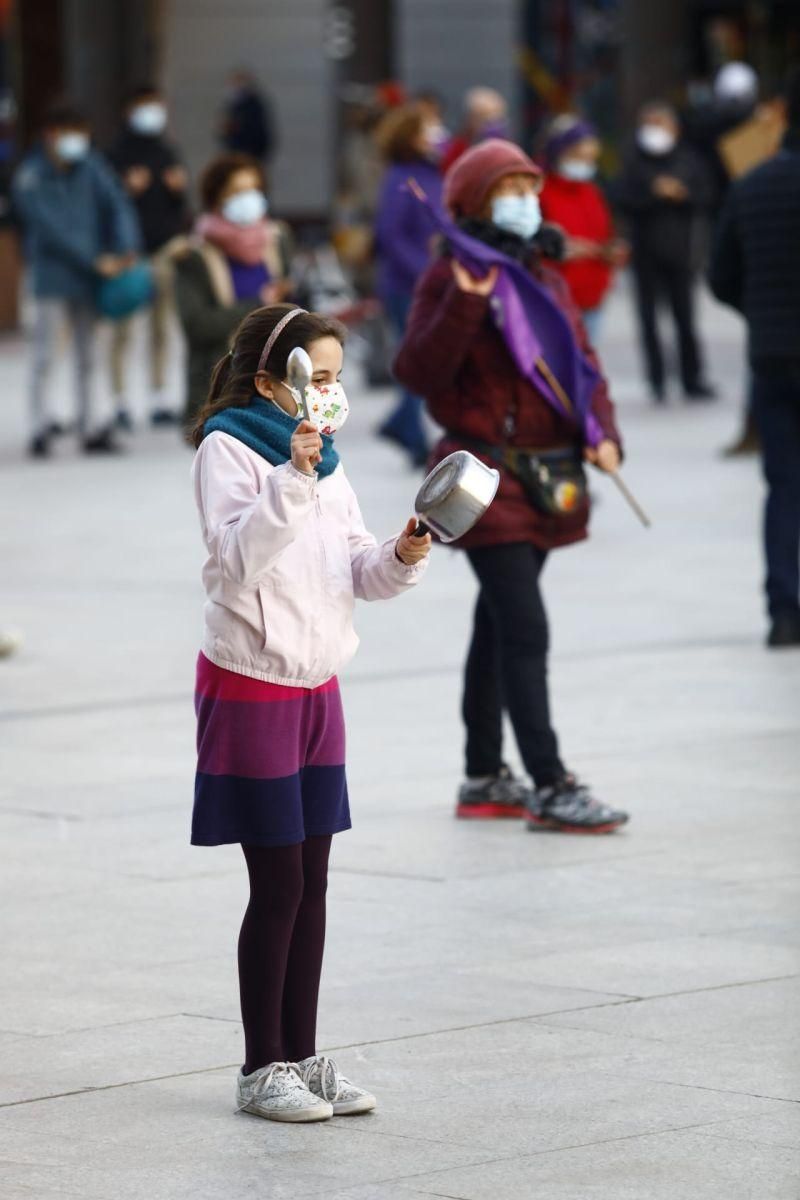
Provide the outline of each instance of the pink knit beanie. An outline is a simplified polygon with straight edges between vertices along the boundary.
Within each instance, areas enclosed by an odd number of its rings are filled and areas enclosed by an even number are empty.
[[[454,217],[474,217],[481,211],[492,188],[502,177],[512,174],[528,175],[537,180],[542,178],[543,172],[516,144],[493,137],[468,149],[448,170],[444,179],[444,204]]]

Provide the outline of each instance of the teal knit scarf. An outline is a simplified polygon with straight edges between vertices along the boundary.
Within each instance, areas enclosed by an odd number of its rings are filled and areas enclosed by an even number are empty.
[[[282,465],[291,459],[291,439],[298,422],[273,403],[255,394],[247,407],[229,407],[209,418],[203,426],[203,437],[214,431],[223,432],[239,440],[260,455],[273,466]],[[331,436],[322,434],[322,459],[315,469],[319,478],[325,478],[334,472],[340,460]]]

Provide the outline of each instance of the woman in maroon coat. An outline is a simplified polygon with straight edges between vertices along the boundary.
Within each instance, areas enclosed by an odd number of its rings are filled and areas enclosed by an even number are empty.
[[[562,763],[550,718],[547,679],[548,625],[538,583],[549,550],[586,538],[589,513],[588,497],[569,510],[550,515],[535,507],[517,473],[502,465],[498,498],[479,523],[457,544],[465,550],[480,586],[465,674],[463,713],[467,731],[466,780],[459,792],[457,815],[466,817],[527,816],[529,827],[607,833],[627,821],[627,815],[599,802]],[[419,280],[394,372],[402,383],[425,398],[432,415],[446,430],[437,458],[463,446],[493,465],[516,448],[532,453],[561,449],[613,471],[619,463],[621,442],[604,379],[599,375],[590,406],[603,434],[596,448],[585,447],[579,425],[555,409],[531,381],[521,374],[492,315],[497,266],[479,280],[446,251]],[[541,222],[538,200],[543,175],[537,166],[514,144],[495,139],[469,150],[446,174],[444,200],[448,209],[464,232],[528,267],[569,319],[576,352],[598,364],[561,277],[541,265],[536,238]],[[507,709],[525,767],[535,783],[533,791],[514,778],[502,760],[502,713]]]

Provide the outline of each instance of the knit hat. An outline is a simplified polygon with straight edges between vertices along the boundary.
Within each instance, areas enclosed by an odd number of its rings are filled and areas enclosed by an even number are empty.
[[[548,168],[552,169],[568,148],[584,140],[597,137],[596,131],[592,125],[573,114],[564,114],[551,123],[543,147],[543,155]]]
[[[444,180],[444,204],[454,217],[473,217],[480,213],[492,188],[504,176],[515,174],[527,175],[539,181],[544,173],[516,144],[494,137],[474,146],[465,152],[447,171]]]

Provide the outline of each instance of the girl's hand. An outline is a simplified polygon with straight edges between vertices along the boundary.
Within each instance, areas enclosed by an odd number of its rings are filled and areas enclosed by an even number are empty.
[[[618,470],[620,463],[620,451],[616,443],[609,439],[603,439],[596,448],[586,447],[584,451],[584,458],[604,472],[614,474]]]
[[[395,550],[398,558],[406,565],[413,566],[425,559],[430,552],[432,541],[430,533],[418,538],[413,535],[418,523],[416,518],[410,518],[403,533],[398,540]]]
[[[460,263],[455,258],[451,262],[454,278],[460,290],[466,293],[487,297],[495,287],[499,273],[499,267],[495,266],[490,268],[486,275],[481,278],[476,278]]]
[[[291,439],[291,460],[296,470],[308,475],[312,475],[317,464],[321,461],[322,441],[321,436],[313,424],[306,420],[302,420],[298,425]]]

